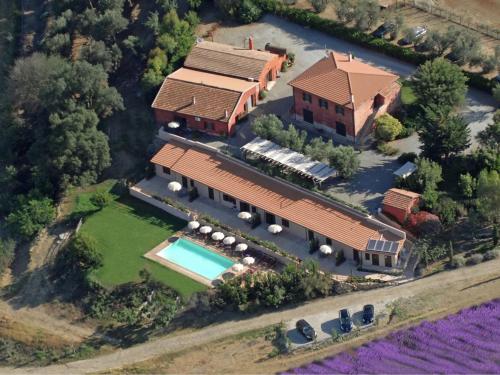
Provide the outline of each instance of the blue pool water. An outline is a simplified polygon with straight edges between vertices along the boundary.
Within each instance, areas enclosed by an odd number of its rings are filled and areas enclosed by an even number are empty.
[[[186,239],[180,238],[156,254],[159,256],[207,279],[212,280],[216,279],[219,275],[232,266],[234,262],[197,244]]]

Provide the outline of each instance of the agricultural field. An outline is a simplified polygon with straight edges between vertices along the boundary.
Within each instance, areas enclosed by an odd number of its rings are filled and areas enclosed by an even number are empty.
[[[359,348],[352,354],[344,352],[334,357],[291,370],[286,374],[319,374],[336,373],[347,374],[370,373],[402,374],[423,373],[462,373],[466,374],[477,373],[500,373],[500,298],[487,303],[463,310],[458,313],[434,322],[424,322],[413,328],[396,332],[381,340],[373,341]]]

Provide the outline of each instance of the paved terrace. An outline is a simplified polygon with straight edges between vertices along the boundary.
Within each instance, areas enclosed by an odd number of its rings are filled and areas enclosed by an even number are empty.
[[[262,240],[271,241],[284,250],[304,260],[312,259],[318,262],[321,269],[335,274],[347,276],[351,275],[358,276],[364,276],[373,275],[373,273],[358,271],[356,265],[353,261],[347,260],[340,266],[335,265],[335,256],[322,257],[319,251],[313,254],[309,254],[309,244],[306,240],[287,232],[285,227],[283,232],[277,235],[273,235],[267,231],[267,225],[264,223],[252,230],[250,225],[237,217],[239,210],[228,208],[218,204],[214,207],[214,202],[204,197],[199,197],[192,202],[188,202],[188,197],[171,192],[167,187],[168,181],[160,177],[156,176],[149,180],[142,180],[135,187],[145,194],[169,198],[178,201],[191,210],[200,214],[204,214],[212,217],[224,224],[258,238]],[[391,277],[384,275],[384,280]]]

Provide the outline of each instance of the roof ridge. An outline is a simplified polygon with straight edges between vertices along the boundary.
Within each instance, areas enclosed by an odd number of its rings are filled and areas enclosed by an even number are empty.
[[[237,90],[233,90],[228,88],[224,88],[219,86],[216,86],[204,83],[205,82],[194,82],[188,81],[174,77],[168,77],[167,75],[167,78],[178,82],[181,82],[194,85],[200,85],[206,87],[208,87],[221,90],[233,92],[237,93],[242,94],[242,92]]]
[[[208,48],[204,48],[203,46],[196,45],[195,48],[198,48],[214,52],[223,54],[224,53],[230,54],[232,55],[251,60],[266,61],[268,61],[266,59],[262,58],[262,59],[252,56],[248,56],[236,53],[233,49],[237,47],[229,46],[232,48],[225,51],[217,50]],[[268,54],[272,55],[271,53],[263,51],[257,50],[243,49],[243,48],[240,50],[247,51],[253,51],[255,52]],[[220,44],[218,45],[222,45],[226,46],[226,45],[218,43]]]
[[[345,74],[346,72],[347,77],[348,87],[349,89],[350,101],[352,104],[354,108],[355,106],[355,102],[354,104],[352,89],[350,73],[344,70],[340,69],[338,70],[342,70]]]

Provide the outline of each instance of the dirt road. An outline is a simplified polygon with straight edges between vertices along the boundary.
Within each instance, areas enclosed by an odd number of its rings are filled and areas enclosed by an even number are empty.
[[[299,316],[309,315],[327,310],[335,311],[344,306],[383,300],[388,301],[400,298],[413,296],[431,290],[435,290],[444,293],[452,290],[459,295],[461,291],[469,291],[483,284],[498,283],[500,279],[500,259],[480,264],[480,265],[442,273],[407,284],[323,299],[294,308],[275,312],[249,319],[228,322],[211,326],[197,331],[171,337],[167,337],[159,339],[92,359],[78,361],[62,365],[57,365],[40,368],[4,369],[10,373],[30,373],[45,374],[82,373],[98,372],[118,368],[138,362],[153,358],[162,354],[176,352],[187,348],[206,343],[239,333],[261,328]]]

